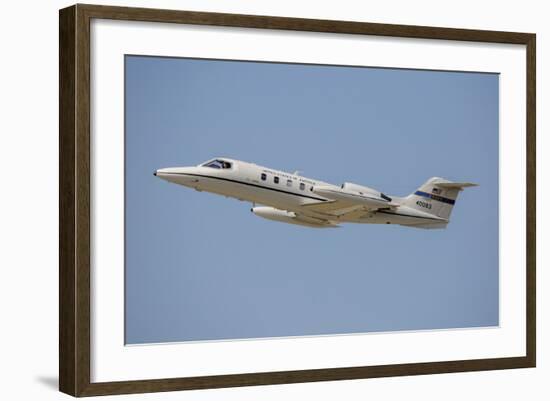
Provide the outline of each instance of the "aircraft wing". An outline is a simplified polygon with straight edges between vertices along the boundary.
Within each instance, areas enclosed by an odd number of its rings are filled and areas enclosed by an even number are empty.
[[[297,213],[291,223],[305,226],[321,228],[330,227],[339,227],[337,224],[329,220],[322,219],[316,218],[311,217],[304,214]]]
[[[309,211],[317,213],[320,213],[332,216],[341,216],[348,213],[358,210],[365,210],[364,206],[360,205],[355,205],[348,202],[331,200],[333,201],[319,202],[307,204],[302,206],[305,212]]]
[[[267,219],[286,223],[318,228],[333,227],[338,227],[338,224],[333,221],[329,218],[321,218],[312,216],[302,213],[298,213],[275,208],[268,206],[255,206],[250,210],[257,216]]]
[[[327,201],[311,203],[303,206],[304,210],[325,214],[332,216],[340,216],[355,213],[361,214],[367,211],[375,211],[381,209],[395,209],[398,205],[387,200],[370,194],[366,194],[329,187],[315,187],[312,191],[316,193],[332,200]]]

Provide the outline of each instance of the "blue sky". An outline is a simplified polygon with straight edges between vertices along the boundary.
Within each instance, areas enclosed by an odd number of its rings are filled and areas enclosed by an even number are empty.
[[[428,71],[126,56],[125,206],[126,210],[126,343],[232,339],[489,326],[498,325],[498,74]],[[431,176],[481,184],[460,194],[446,230],[421,230],[397,226],[348,224],[338,229],[314,229],[269,221],[251,214],[249,204],[167,183],[153,176],[153,170],[164,167],[195,165],[214,156],[226,156],[286,171],[302,170],[302,175],[337,184],[347,181],[375,188],[398,197],[412,192]]]

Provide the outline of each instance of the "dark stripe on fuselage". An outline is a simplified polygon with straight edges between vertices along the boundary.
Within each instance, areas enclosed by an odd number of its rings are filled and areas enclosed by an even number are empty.
[[[256,184],[244,182],[236,180],[225,178],[205,175],[184,173],[162,173],[168,175],[178,175],[198,177],[220,180],[245,185],[278,192],[296,196],[301,197],[312,199],[320,201],[327,201],[327,199],[320,198],[302,194],[287,191],[275,188],[268,187]]]
[[[416,195],[431,199],[445,203],[453,205],[455,204],[455,200],[454,200],[437,195],[428,193],[421,191],[416,191],[415,194]]]
[[[432,218],[428,217],[411,215],[407,214],[400,213],[387,211],[383,210],[377,210],[376,213],[380,213],[392,215],[408,217],[422,219],[434,220],[442,222],[445,222],[446,220],[438,218]]]

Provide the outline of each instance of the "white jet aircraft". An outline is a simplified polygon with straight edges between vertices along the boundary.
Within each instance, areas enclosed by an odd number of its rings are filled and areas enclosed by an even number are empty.
[[[216,158],[194,167],[185,167],[163,168],[155,171],[154,175],[167,181],[193,188],[199,191],[206,191],[253,203],[251,211],[256,215],[271,220],[317,228],[336,227],[341,223],[396,224],[411,227],[430,229],[446,227],[459,192],[464,188],[477,185],[465,182],[453,182],[437,177],[431,178],[416,191],[405,197],[388,196],[374,189],[352,183],[343,183],[341,187],[301,176],[298,172],[292,174],[233,159],[223,158]]]

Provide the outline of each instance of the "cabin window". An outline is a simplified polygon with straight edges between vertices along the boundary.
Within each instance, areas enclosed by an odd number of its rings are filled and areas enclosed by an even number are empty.
[[[274,179],[274,183],[278,184],[279,182],[279,177],[276,177],[275,175]]]
[[[266,175],[267,174],[263,173],[261,175],[261,180],[264,181],[266,180]]]
[[[300,183],[299,188],[301,189],[299,190],[304,190],[305,188],[305,184],[304,183]]]
[[[292,187],[292,180],[290,179],[287,180],[287,185],[288,187]]]
[[[389,202],[393,201],[391,200],[393,199],[388,196],[382,193],[381,192],[380,196],[387,201]]]
[[[231,163],[223,160],[217,159],[216,159],[203,164],[204,167],[207,167],[219,169],[230,169],[231,167]]]

